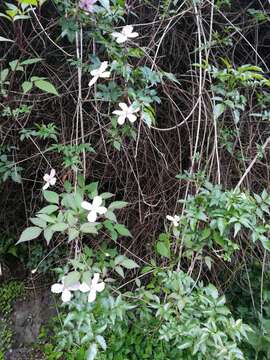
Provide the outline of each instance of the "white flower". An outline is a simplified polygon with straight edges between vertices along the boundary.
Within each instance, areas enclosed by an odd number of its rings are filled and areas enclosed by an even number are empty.
[[[177,215],[173,216],[167,215],[166,218],[173,223],[174,227],[180,226],[179,225],[180,217]]]
[[[116,42],[120,44],[125,42],[130,38],[135,38],[139,36],[140,35],[136,32],[133,32],[133,26],[131,25],[127,25],[125,26],[124,26],[121,32],[113,32],[111,35],[116,38]]]
[[[83,208],[89,211],[87,218],[89,222],[95,222],[97,218],[97,214],[99,214],[101,215],[106,213],[107,212],[107,208],[103,206],[101,206],[102,204],[102,198],[99,196],[95,196],[93,200],[92,204],[86,201],[83,201],[81,204],[82,208]]]
[[[45,174],[43,177],[44,181],[46,182],[44,186],[43,185],[43,190],[46,190],[50,186],[54,186],[56,182],[56,178],[55,175],[56,173],[54,169],[51,169],[51,170],[50,174]]]
[[[98,79],[99,78],[106,78],[110,77],[110,72],[106,70],[108,66],[108,62],[107,61],[103,61],[105,62],[102,62],[99,68],[91,71],[92,72],[90,72],[93,77],[90,81],[89,83],[89,87],[91,87]]]
[[[51,286],[51,290],[52,292],[57,294],[62,293],[61,297],[63,302],[69,302],[72,296],[71,291],[75,291],[79,289],[80,287],[80,283],[78,282],[70,286],[65,287],[64,280],[63,279],[62,283],[56,283]]]
[[[88,302],[90,303],[96,300],[96,292],[101,292],[103,291],[105,287],[105,283],[103,282],[98,283],[100,274],[99,273],[95,273],[92,280],[91,281],[91,285],[89,286],[88,284],[84,283],[81,284],[79,290],[84,293],[89,292],[88,297]]]
[[[139,111],[139,108],[134,109],[133,105],[128,106],[127,104],[123,103],[119,103],[119,107],[123,110],[117,110],[113,111],[113,114],[118,115],[118,119],[117,121],[119,125],[123,125],[125,122],[126,118],[132,123],[133,123],[137,120],[137,116],[133,114]]]

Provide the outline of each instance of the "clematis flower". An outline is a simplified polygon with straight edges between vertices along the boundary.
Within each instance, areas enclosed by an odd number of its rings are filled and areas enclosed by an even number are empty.
[[[51,186],[55,185],[56,181],[55,173],[56,175],[56,173],[54,169],[51,169],[50,174],[45,174],[43,178],[46,183],[45,184],[43,187],[43,190],[45,190]]]
[[[93,12],[94,9],[93,6],[97,1],[98,0],[81,0],[79,3],[79,7],[83,10],[84,10],[88,12]]]
[[[180,226],[179,225],[180,217],[177,215],[173,216],[167,215],[166,218],[173,223],[174,227]]]
[[[93,77],[90,81],[89,83],[89,87],[91,87],[98,79],[99,78],[106,78],[110,77],[110,72],[106,70],[108,66],[108,62],[107,61],[103,61],[105,62],[102,62],[99,68],[91,71],[92,72],[90,72]]]
[[[81,292],[85,293],[89,292],[88,297],[88,302],[90,303],[95,301],[97,292],[101,292],[103,291],[105,287],[105,283],[103,282],[98,283],[100,275],[99,273],[95,273],[92,280],[91,281],[91,285],[89,286],[88,284],[84,283],[82,283],[79,289]]]
[[[123,125],[124,124],[126,119],[127,119],[132,123],[133,123],[137,120],[137,116],[133,114],[139,111],[139,107],[134,109],[133,105],[128,106],[127,104],[123,103],[119,103],[119,108],[120,106],[121,110],[117,110],[113,111],[113,114],[118,115],[118,119],[117,121],[119,125]]]
[[[89,211],[87,218],[89,222],[95,222],[98,214],[101,215],[106,213],[107,212],[107,208],[103,206],[101,206],[102,204],[102,198],[99,196],[95,196],[93,200],[92,204],[86,201],[83,201],[81,204],[82,208]]]
[[[56,283],[51,286],[51,290],[52,292],[57,294],[62,293],[61,298],[64,303],[70,301],[72,296],[71,290],[72,291],[74,291],[79,290],[80,286],[80,284],[79,282],[67,287],[64,285],[64,281],[63,279],[61,283]]]
[[[125,42],[130,38],[135,38],[139,36],[140,35],[136,32],[133,32],[133,26],[131,25],[127,25],[123,27],[121,32],[114,32],[111,34],[115,39],[116,37],[116,42],[120,44]]]

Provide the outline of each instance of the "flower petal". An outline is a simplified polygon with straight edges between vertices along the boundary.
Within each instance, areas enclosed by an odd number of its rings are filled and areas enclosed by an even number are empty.
[[[90,211],[87,217],[88,221],[91,222],[95,222],[97,218],[97,214],[96,211],[92,210],[93,211]]]
[[[130,122],[133,123],[137,120],[137,116],[133,114],[128,114],[127,117]]]
[[[42,189],[44,190],[48,189],[50,185],[48,181],[43,187]]]
[[[111,35],[116,38],[119,38],[117,37],[122,36],[122,34],[118,32],[113,32]]]
[[[174,218],[172,216],[168,215],[165,217],[170,221],[174,221]]]
[[[119,110],[114,110],[112,113],[116,115],[122,116],[123,115],[124,115],[123,111]]]
[[[86,201],[84,201],[81,203],[81,207],[86,210],[91,211],[93,206],[92,205],[92,204]]]
[[[119,103],[119,107],[125,112],[127,112],[129,108],[127,104],[125,103],[121,103],[123,102]]]
[[[91,303],[95,301],[96,297],[96,291],[93,289],[91,289],[88,296],[88,302]]]
[[[108,61],[103,61],[105,62],[102,62],[99,69],[101,73],[105,71],[107,69],[108,65]]]
[[[102,292],[103,291],[105,287],[105,283],[103,282],[99,282],[101,283],[96,284],[95,289],[97,292]]]
[[[97,211],[100,215],[105,214],[107,212],[107,208],[103,206],[102,206],[98,208]]]
[[[98,76],[94,76],[90,81],[88,85],[90,86],[88,87],[90,87],[97,82],[98,78]]]
[[[109,72],[111,71],[106,71],[101,74],[100,75],[101,78],[109,78],[111,73]]]
[[[131,25],[128,25],[124,26],[122,30],[122,34],[127,35],[125,36],[130,36],[130,34],[131,34],[133,30],[133,26]]]
[[[116,40],[116,42],[120,44],[126,42],[127,40],[127,36],[126,36],[122,34],[120,34]]]
[[[54,186],[56,182],[56,178],[54,177],[55,178],[51,178],[49,182],[50,185],[53,186]]]
[[[56,283],[52,285],[51,288],[51,292],[54,293],[59,294],[57,293],[62,293],[64,289],[64,285],[62,284]]]
[[[85,283],[82,283],[79,288],[80,291],[84,293],[88,292],[92,289]]]
[[[93,287],[98,283],[100,276],[100,274],[98,273],[94,273],[93,280],[92,278],[91,284],[91,288],[93,285]]]
[[[47,182],[49,181],[51,177],[50,176],[49,174],[45,174],[43,177],[43,180]]]
[[[122,116],[119,116],[117,121],[119,125],[123,125],[125,122],[126,116],[124,115],[120,115]]]
[[[131,33],[127,36],[130,38],[135,38],[139,36],[139,33],[135,32]]]
[[[101,196],[95,196],[93,200],[93,209],[96,209],[101,206],[102,202],[102,200]]]
[[[56,173],[55,169],[52,168],[50,174],[51,179],[52,178],[55,177]]]
[[[70,301],[70,300],[72,296],[71,292],[69,291],[71,290],[65,289],[64,290],[62,293],[62,296],[61,297],[63,302],[66,302]]]

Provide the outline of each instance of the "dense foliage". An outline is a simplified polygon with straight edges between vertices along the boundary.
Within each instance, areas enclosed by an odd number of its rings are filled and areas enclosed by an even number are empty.
[[[0,120],[1,241],[0,246],[0,321],[1,328],[0,359],[11,345],[13,335],[6,318],[12,312],[12,303],[22,293],[23,283],[9,282],[20,275],[35,285],[42,275],[56,300],[57,314],[41,332],[39,346],[46,359],[129,360],[145,359],[200,360],[270,359],[270,283],[269,262],[270,240],[269,150],[270,88],[268,57],[269,6],[258,1],[200,0],[127,1],[123,0],[6,0],[0,3]]]

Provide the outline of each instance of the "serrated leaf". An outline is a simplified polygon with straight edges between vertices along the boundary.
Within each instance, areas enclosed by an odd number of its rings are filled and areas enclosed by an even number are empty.
[[[225,110],[225,105],[223,103],[219,103],[215,105],[213,109],[214,119],[215,120],[216,120],[222,115]]]
[[[48,246],[52,238],[54,233],[53,232],[51,229],[52,228],[48,228],[44,230],[43,234],[45,239],[47,243]]]
[[[20,238],[16,244],[17,244],[28,241],[32,240],[36,238],[41,234],[42,230],[41,228],[34,226],[36,227],[29,227],[24,230],[21,235]]]
[[[68,242],[69,242],[75,239],[79,236],[79,231],[77,229],[73,228],[69,228],[68,233]]]
[[[105,217],[110,220],[114,222],[117,222],[117,219],[115,215],[112,211],[108,211],[105,213]]]
[[[47,93],[53,94],[54,95],[59,96],[59,95],[56,89],[53,84],[52,85],[49,81],[43,80],[36,80],[34,83],[36,87],[37,87],[41,90]]]
[[[66,275],[64,279],[64,283],[65,287],[69,287],[79,282],[80,277],[80,273],[76,271],[71,271],[73,272],[70,272]]]
[[[58,204],[59,202],[59,195],[56,193],[52,191],[47,191],[47,190],[43,192],[43,195],[46,200],[50,203]]]
[[[47,222],[39,218],[31,218],[29,219],[33,224],[34,225],[35,225],[42,228],[45,228],[47,224]]]

